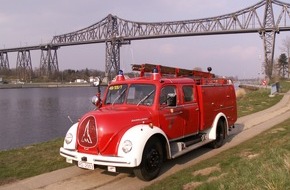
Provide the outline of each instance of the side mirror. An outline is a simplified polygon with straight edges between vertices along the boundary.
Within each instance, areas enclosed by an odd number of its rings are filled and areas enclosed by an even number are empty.
[[[174,93],[169,93],[167,96],[167,106],[176,106],[176,94]]]
[[[93,96],[91,100],[91,101],[93,105],[97,105],[100,100],[99,99],[97,96]]]
[[[96,109],[100,108],[102,105],[102,100],[97,96],[93,96],[95,97],[92,97],[91,101],[93,105],[97,106],[96,107]]]
[[[100,108],[102,106],[101,95],[101,90],[100,85],[102,81],[98,76],[95,81],[94,80],[93,85],[97,87],[98,91],[97,89],[96,97],[95,95],[92,99],[92,103],[98,108]]]

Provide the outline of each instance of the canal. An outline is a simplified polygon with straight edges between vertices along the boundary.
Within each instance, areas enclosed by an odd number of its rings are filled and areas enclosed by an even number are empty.
[[[15,148],[26,146],[32,144],[51,140],[60,137],[64,137],[67,131],[72,124],[68,117],[70,117],[73,122],[77,121],[81,115],[90,110],[94,109],[94,106],[91,102],[91,98],[96,94],[97,88],[95,87],[69,87],[65,88],[28,88],[6,89],[0,89],[0,151]]]

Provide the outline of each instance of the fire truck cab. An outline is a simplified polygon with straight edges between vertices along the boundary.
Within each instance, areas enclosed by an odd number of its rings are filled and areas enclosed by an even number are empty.
[[[67,131],[63,146],[60,150],[60,155],[66,158],[67,163],[76,163],[78,167],[92,170],[99,166],[107,166],[108,171],[115,172],[121,167],[132,168],[135,175],[139,178],[146,181],[152,180],[158,176],[163,162],[168,159],[173,159],[206,144],[213,148],[217,148],[223,145],[224,140],[237,119],[236,99],[234,87],[230,80],[216,77],[209,72],[196,71],[149,64],[133,65],[132,70],[140,72],[140,77],[129,79],[125,79],[121,71],[115,81],[109,84],[101,101],[99,88],[97,95],[93,100],[96,109],[87,113]]]

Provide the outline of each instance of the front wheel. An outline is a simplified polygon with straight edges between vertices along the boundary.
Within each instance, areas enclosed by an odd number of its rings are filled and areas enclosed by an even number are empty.
[[[142,160],[140,165],[133,170],[135,175],[140,179],[145,181],[149,181],[157,177],[161,169],[161,168],[163,161],[163,154],[162,147],[161,143],[159,139],[155,137],[151,137],[148,141],[145,146],[142,156]]]

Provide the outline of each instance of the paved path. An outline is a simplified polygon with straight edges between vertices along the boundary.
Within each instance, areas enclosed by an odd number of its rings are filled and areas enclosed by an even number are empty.
[[[159,177],[153,181],[147,182],[141,181],[134,176],[126,173],[116,174],[109,173],[99,169],[92,171],[83,170],[76,167],[70,167],[33,177],[14,183],[0,186],[0,190],[32,190],[36,189],[49,190],[60,189],[64,190],[68,189],[81,190],[102,189],[106,190],[116,189],[121,190],[140,189],[166,177],[174,173],[218,154],[245,141],[254,137],[264,131],[290,118],[290,93],[286,93],[281,101],[274,106],[266,110],[250,115],[238,119],[236,127],[232,131],[224,146],[218,149],[214,149],[200,148],[178,158],[165,163]]]

